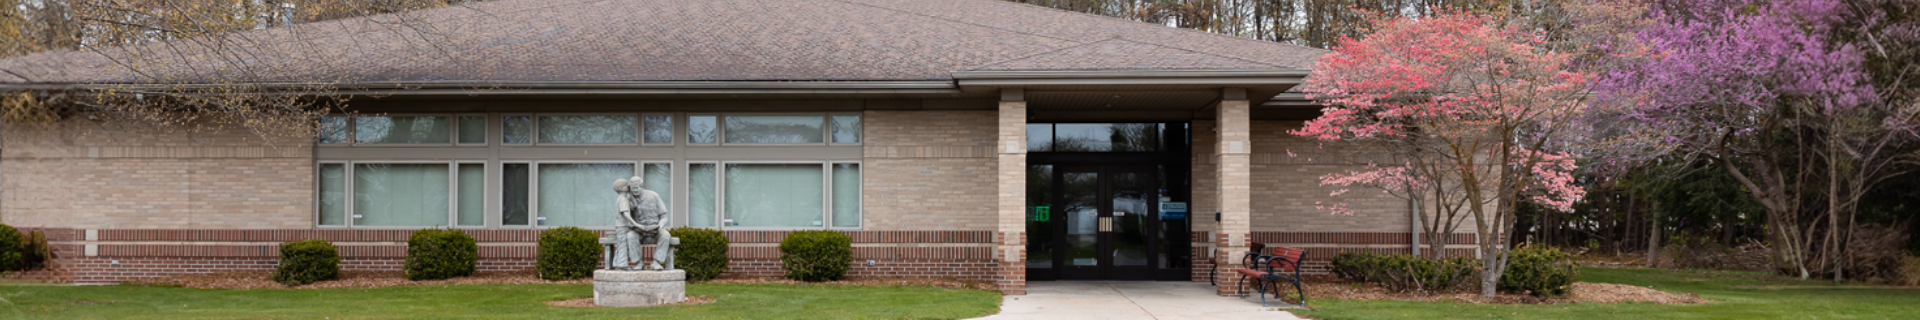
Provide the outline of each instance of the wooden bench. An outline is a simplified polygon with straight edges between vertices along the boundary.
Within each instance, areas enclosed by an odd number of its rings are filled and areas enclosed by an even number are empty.
[[[1268,253],[1262,253],[1264,244],[1254,243],[1254,252],[1249,252],[1242,260],[1242,267],[1234,271],[1240,274],[1240,297],[1244,298],[1248,278],[1254,279],[1252,284],[1261,297],[1262,305],[1266,306],[1265,295],[1270,292],[1278,299],[1284,301],[1278,286],[1282,281],[1293,284],[1300,299],[1299,304],[1304,307],[1306,298],[1300,274],[1300,265],[1305,253],[1304,249],[1279,246],[1272,247]]]

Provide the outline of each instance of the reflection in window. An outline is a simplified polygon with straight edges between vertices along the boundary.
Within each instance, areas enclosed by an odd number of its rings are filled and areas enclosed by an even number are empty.
[[[725,173],[725,205],[726,219],[731,220],[733,226],[768,227],[822,227],[823,173],[822,166],[817,164],[727,164]]]
[[[318,205],[319,209],[319,225],[337,226],[344,225],[347,208],[346,189],[346,169],[344,164],[320,164]]]
[[[447,164],[356,164],[354,168],[353,203],[354,224],[361,226],[442,226],[448,224],[449,202],[449,172]]]
[[[673,191],[671,186],[672,180],[671,163],[645,163],[643,166],[643,183],[642,188],[656,192],[661,200],[662,204],[671,208],[673,196]]]
[[[861,199],[861,173],[859,164],[851,163],[839,163],[833,165],[832,197],[833,227],[860,227]]]
[[[486,143],[486,117],[482,116],[460,116],[458,120],[459,129],[458,133],[459,139],[459,143],[466,144],[482,144]]]
[[[643,117],[643,142],[649,144],[669,144],[673,143],[672,138],[673,131],[672,116],[666,115],[649,115]]]
[[[1051,151],[1060,152],[1150,152],[1159,150],[1160,125],[1155,123],[1071,124],[1055,124],[1054,137],[1051,143]]]
[[[717,143],[718,132],[716,116],[708,115],[696,115],[694,116],[688,116],[688,143],[695,144],[710,144]]]
[[[1027,135],[1028,152],[1047,152],[1051,151],[1053,136],[1053,124],[1048,123],[1046,124],[1028,124],[1026,129]]]
[[[814,143],[823,143],[822,116],[727,116],[725,137],[726,143],[767,144]]]
[[[456,221],[459,226],[484,226],[485,198],[485,175],[484,164],[472,163],[458,164],[458,175],[456,179],[458,186],[456,197],[457,204],[456,209]]]
[[[350,138],[348,128],[348,117],[344,116],[321,116],[319,132],[319,143],[326,144],[335,144],[348,143]]]
[[[716,165],[711,163],[689,163],[688,196],[688,225],[698,227],[715,227],[715,211],[717,187]]]
[[[541,225],[548,226],[612,226],[616,217],[607,210],[615,204],[616,194],[612,188],[615,181],[632,177],[634,173],[634,164],[619,163],[615,164],[540,164],[538,168],[538,209]]]
[[[448,117],[440,116],[362,116],[353,118],[355,123],[354,131],[357,143],[378,144],[441,144],[450,143],[450,122]]]
[[[540,143],[567,144],[629,144],[637,142],[637,119],[633,116],[539,116],[538,139]]]
[[[1053,197],[1053,167],[1049,165],[1034,165],[1027,168],[1027,197],[1026,228],[1029,241],[1026,260],[1028,268],[1051,268],[1053,264],[1053,256],[1055,249],[1052,224],[1055,214],[1051,205]]]
[[[531,117],[527,116],[503,116],[503,129],[502,136],[504,144],[524,144],[531,143],[531,130],[532,126]]]
[[[833,122],[833,143],[857,143],[861,142],[862,127],[860,115],[835,115],[831,117]]]

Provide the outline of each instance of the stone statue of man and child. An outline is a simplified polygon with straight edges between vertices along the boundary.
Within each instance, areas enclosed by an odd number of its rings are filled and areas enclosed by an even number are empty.
[[[613,258],[607,267],[610,270],[673,270],[672,238],[668,231],[671,216],[664,203],[656,192],[642,188],[644,179],[638,175],[627,179],[620,179],[615,182],[617,217],[615,221]],[[642,266],[638,264],[641,255],[639,251],[642,244],[656,244],[651,263]]]

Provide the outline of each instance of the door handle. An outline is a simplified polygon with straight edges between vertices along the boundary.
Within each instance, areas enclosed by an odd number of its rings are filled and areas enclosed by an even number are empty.
[[[1112,232],[1112,217],[1108,216],[1101,216],[1098,220],[1098,232]]]

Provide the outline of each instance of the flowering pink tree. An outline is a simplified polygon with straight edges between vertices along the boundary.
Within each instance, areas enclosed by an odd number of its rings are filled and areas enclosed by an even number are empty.
[[[1573,55],[1547,50],[1542,33],[1525,31],[1484,16],[1454,13],[1419,19],[1397,18],[1376,22],[1376,32],[1361,40],[1343,39],[1333,53],[1322,57],[1303,87],[1310,97],[1324,105],[1323,115],[1290,133],[1330,141],[1349,141],[1379,146],[1397,155],[1393,163],[1372,163],[1367,169],[1322,176],[1323,185],[1368,185],[1395,191],[1452,190],[1451,194],[1435,197],[1434,202],[1448,202],[1469,212],[1478,233],[1478,250],[1483,262],[1482,295],[1492,297],[1508,260],[1507,238],[1512,232],[1517,207],[1527,203],[1565,211],[1585,194],[1572,178],[1575,154],[1569,153],[1575,116],[1582,113],[1584,93],[1593,74],[1567,70]]]

